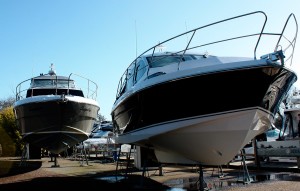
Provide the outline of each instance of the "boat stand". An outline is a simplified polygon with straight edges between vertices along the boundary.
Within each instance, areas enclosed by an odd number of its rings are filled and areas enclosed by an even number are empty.
[[[131,153],[133,149],[134,145],[131,145],[131,147],[128,154],[127,153],[126,162],[125,176],[127,176],[128,171],[130,162],[131,162],[130,159]],[[118,173],[119,168],[120,164],[119,166],[120,161],[121,151],[121,144],[118,149],[118,151],[116,159],[116,176]]]
[[[87,152],[85,147],[84,146],[83,142],[80,142],[79,145],[77,145],[73,146],[72,158],[75,160],[79,160],[80,162],[80,166],[84,166],[84,160],[86,163],[86,165],[89,165],[88,162]]]
[[[26,166],[27,165],[26,162],[29,158],[29,145],[27,142],[24,147],[22,152],[21,161],[19,165],[20,166]]]
[[[199,174],[199,177],[197,182],[198,188],[199,191],[204,191],[209,190],[209,189],[204,179],[203,170],[203,168],[201,164],[198,165],[199,171],[198,170]]]
[[[149,178],[149,174],[148,163],[147,165],[148,162],[146,158],[144,161],[144,163],[142,173],[142,177],[146,177],[146,172],[148,176]]]
[[[245,156],[245,151],[243,148],[241,151],[241,156],[242,160],[241,163],[243,170],[243,179],[241,180],[239,180],[239,175],[238,178],[237,182],[242,182],[243,184],[247,184],[251,183],[251,179],[249,173],[246,162],[245,163],[246,154]]]
[[[116,176],[117,176],[119,168],[120,157],[121,153],[121,144],[118,149],[117,157],[116,170]],[[126,170],[127,172],[127,169]],[[126,174],[127,174],[127,173],[126,172]]]
[[[90,165],[88,164],[87,153],[83,142],[79,143],[82,145],[82,149],[80,149],[80,155],[82,160],[80,160],[80,166],[84,166],[84,160],[86,163],[86,165]]]
[[[54,162],[56,161],[52,159],[54,159],[54,157],[52,153],[49,153],[50,159],[51,160],[47,162]]]
[[[224,176],[223,170],[221,165],[218,165],[218,171],[217,169],[218,176],[219,178],[223,178]],[[214,175],[215,166],[212,171],[212,172],[211,176],[215,176]]]
[[[162,176],[164,175],[163,167],[163,164],[160,164],[158,168],[160,168],[158,170],[159,174],[157,175]],[[155,172],[156,172],[156,171],[155,170]],[[154,172],[154,174],[155,174],[155,173]]]
[[[60,166],[57,161],[57,158],[58,154],[50,153],[50,158],[52,159],[48,162],[54,162],[54,165],[50,166],[53,167],[60,167]]]

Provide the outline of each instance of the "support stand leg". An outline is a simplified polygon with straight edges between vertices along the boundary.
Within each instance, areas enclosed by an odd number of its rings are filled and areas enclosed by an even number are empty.
[[[198,180],[199,184],[199,191],[203,191],[208,190],[206,182],[204,180],[203,169],[201,163],[199,166],[199,176]]]
[[[251,181],[249,173],[246,162],[245,161],[245,152],[243,148],[241,151],[242,162],[243,172],[243,178],[242,182],[245,184],[247,184],[251,183]]]
[[[58,154],[53,154],[54,160],[54,165],[50,166],[53,167],[60,167],[60,166],[57,161],[57,158]]]
[[[23,149],[22,154],[21,161],[19,165],[20,166],[26,165],[26,162],[29,158],[29,145],[27,142],[25,146]]]
[[[129,153],[126,158],[127,161],[126,166],[126,173],[125,174],[127,178],[127,173],[128,171],[131,158],[131,152],[133,148],[133,145],[131,145],[131,147],[129,151]],[[121,151],[121,148],[120,149]]]
[[[90,165],[88,164],[87,153],[83,142],[81,143],[82,145],[82,147],[80,155],[82,156],[82,160],[80,162],[80,166],[84,166],[84,164],[83,164],[85,160],[86,164],[86,165]]]
[[[126,162],[125,176],[126,178],[129,170],[129,166],[131,161],[131,154],[133,153],[131,153],[134,148],[134,145],[131,145],[129,152],[126,157],[125,163]],[[121,160],[120,162],[121,151],[122,153],[121,148],[121,144],[117,150],[119,152],[115,155],[117,155],[116,158],[117,158],[116,161],[116,176],[118,173],[119,167]]]
[[[218,165],[218,177],[220,178],[224,177],[224,172],[223,174],[222,166],[220,165]],[[214,175],[214,171],[215,169],[214,167],[211,175],[212,177]]]
[[[162,164],[160,164],[159,169],[159,176],[163,176],[163,168]]]
[[[119,164],[121,151],[121,144],[117,150],[118,150],[117,158],[116,169],[116,177],[118,173]]]

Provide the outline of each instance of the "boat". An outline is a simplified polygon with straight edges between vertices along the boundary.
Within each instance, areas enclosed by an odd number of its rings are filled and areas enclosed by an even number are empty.
[[[36,148],[42,148],[53,154],[58,154],[66,150],[87,139],[97,118],[100,107],[96,100],[98,87],[96,83],[82,76],[72,73],[68,76],[57,76],[52,63],[50,69],[46,75],[42,73],[38,76],[26,80],[18,84],[16,88],[16,101],[14,105],[14,110],[17,124],[21,132],[23,141]],[[81,88],[76,87],[78,84],[82,85]]]
[[[297,33],[297,21],[294,14],[290,14],[287,19],[282,31],[278,33],[265,32],[267,16],[263,11],[256,11],[215,22],[186,32],[161,42],[142,53],[130,64],[121,77],[117,88],[116,99],[112,107],[111,113],[116,143],[121,144],[131,144],[155,150],[158,162],[167,163],[170,159],[174,164],[178,158],[178,163],[212,165],[222,165],[231,161],[240,150],[256,136],[267,131],[271,125],[281,102],[291,87],[297,79],[297,74],[289,67],[292,62]],[[247,25],[243,20],[249,17],[259,17],[262,21],[257,31],[252,31],[255,27],[252,22],[247,30],[243,30]],[[251,49],[249,56],[232,56],[230,51],[235,48],[235,54],[246,49]],[[270,47],[272,43],[263,41],[263,37],[275,39],[274,46]],[[227,31],[229,35],[240,30],[243,34],[235,36],[223,36]],[[208,53],[219,50],[225,55],[217,56]],[[210,26],[214,31],[205,33],[208,36],[202,36],[201,30],[209,31]],[[227,27],[222,30],[215,30],[218,24]],[[241,25],[228,25],[235,21],[241,22]],[[208,37],[217,37],[213,41],[208,41]],[[221,38],[214,34],[221,31]],[[293,32],[286,33],[291,27]],[[227,50],[231,55],[225,56]],[[238,29],[230,28],[229,26],[238,27]],[[169,48],[176,51],[165,51]],[[257,59],[258,51],[261,56]]]
[[[290,96],[287,96],[284,112],[284,116],[280,135],[278,139],[281,140],[300,140],[300,90],[296,87],[294,87],[290,92]]]
[[[277,130],[277,136],[275,140],[269,140],[261,141],[257,142],[257,150],[256,154],[259,156],[267,157],[267,161],[275,161],[296,162],[299,168],[300,152],[300,91],[297,87],[293,87],[288,93],[286,97],[283,101],[281,105],[282,112],[280,114],[281,119],[279,124],[273,128]]]

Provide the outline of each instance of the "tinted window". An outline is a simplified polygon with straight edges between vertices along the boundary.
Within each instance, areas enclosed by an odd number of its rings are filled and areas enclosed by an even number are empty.
[[[134,82],[134,73],[135,65],[133,62],[127,70],[127,76],[126,74],[127,80],[126,85],[126,89],[131,88],[129,87],[133,86]]]
[[[191,55],[184,55],[183,57],[180,55],[164,55],[162,56],[153,56],[147,57],[147,61],[148,61],[150,67],[152,68],[165,66],[170,64],[182,62],[190,60],[197,59],[195,56]]]
[[[96,132],[91,134],[90,137],[91,138],[106,138],[107,137],[109,133],[112,133],[109,131],[103,131],[99,130]]]
[[[143,75],[146,71],[146,66],[145,62],[141,59],[140,59],[137,64],[136,70],[137,72],[136,77],[136,81],[140,81],[139,80]]]
[[[148,60],[149,65],[151,68],[160,67],[168,65],[172,63],[176,63],[180,62],[181,58],[180,56],[172,56],[166,55],[168,56],[159,56],[147,57],[147,62]]]

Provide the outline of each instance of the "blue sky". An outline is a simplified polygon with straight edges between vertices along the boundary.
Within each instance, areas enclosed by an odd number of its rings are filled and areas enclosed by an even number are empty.
[[[5,99],[15,95],[15,88],[21,81],[48,71],[51,63],[53,62],[58,75],[67,75],[74,73],[86,76],[98,84],[98,101],[100,105],[100,113],[110,120],[110,113],[114,100],[119,79],[129,64],[134,60],[136,55],[141,53],[159,42],[191,29],[227,18],[255,11],[264,11],[267,15],[269,28],[276,27],[276,32],[280,32],[289,14],[294,13],[300,23],[300,0],[294,0],[231,0],[223,1],[213,0],[209,1],[193,0],[182,1],[176,0],[154,0],[150,1],[134,0],[123,1],[119,0],[85,0],[0,0],[0,52],[1,74],[0,87],[1,85],[0,99]],[[300,43],[298,37],[292,68],[300,75]],[[295,86],[300,86],[300,78]]]

